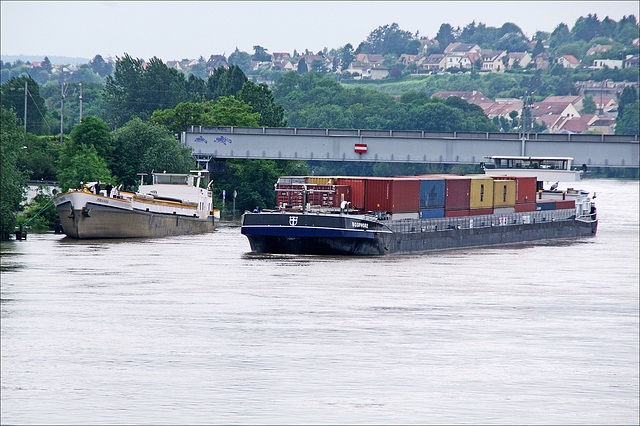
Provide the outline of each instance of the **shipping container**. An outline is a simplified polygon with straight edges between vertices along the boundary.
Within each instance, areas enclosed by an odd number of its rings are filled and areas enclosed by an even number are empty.
[[[469,216],[469,210],[445,210],[445,217],[454,217]]]
[[[556,201],[554,200],[538,200],[536,204],[536,210],[539,211],[555,210],[556,208]]]
[[[536,211],[536,202],[527,202],[529,203],[524,203],[516,204],[515,207],[515,211],[516,213],[521,212],[527,212]]]
[[[277,183],[280,184],[306,184],[305,180],[306,178],[302,176],[282,176],[284,177],[279,177]]]
[[[305,183],[309,184],[324,185],[335,185],[337,181],[337,178],[333,177],[312,176],[310,177],[306,177],[305,179]]]
[[[392,213],[391,215],[391,219],[393,220],[414,219],[419,219],[419,212],[405,212],[401,213]]]
[[[468,210],[470,207],[470,187],[471,179],[459,176],[447,176],[445,179],[445,210]]]
[[[480,208],[476,209],[470,209],[469,211],[469,215],[471,216],[484,215],[489,215],[494,214],[494,209],[492,208]]]
[[[500,179],[494,179],[494,208],[514,206],[516,199],[516,184],[514,180]]]
[[[384,211],[393,213],[406,212],[413,212],[417,213],[419,211],[420,191],[420,180],[413,178],[379,178],[372,177],[366,178],[365,191],[365,211]]]
[[[420,207],[420,181],[416,178],[392,178],[392,204],[390,212],[410,212],[418,214]]]
[[[351,206],[355,209],[365,209],[365,178],[361,178],[339,177],[337,180],[337,184],[341,186],[345,185],[350,187]]]
[[[419,215],[420,219],[439,218],[444,218],[445,216],[445,212],[444,208],[432,208],[428,209],[421,209],[419,213]]]
[[[515,212],[515,204],[514,206],[502,207],[498,207],[494,208],[494,214],[510,214]]]
[[[351,202],[351,190],[350,186],[346,185],[335,185],[334,207],[341,207],[341,203],[344,201]]]
[[[516,204],[521,203],[525,203],[532,202],[536,199],[537,189],[537,182],[538,182],[536,177],[514,176],[500,176],[500,180],[514,180],[516,183]]]
[[[370,177],[365,179],[365,211],[391,211],[392,197],[392,182],[391,178],[378,178]]]
[[[442,178],[420,178],[420,209],[437,208],[444,208],[445,204],[445,180]]]
[[[575,209],[575,200],[558,200],[554,203],[556,203],[556,210],[565,209]]]
[[[492,177],[486,176],[472,176],[470,183],[470,209],[489,209],[493,208],[494,196],[494,181]]]

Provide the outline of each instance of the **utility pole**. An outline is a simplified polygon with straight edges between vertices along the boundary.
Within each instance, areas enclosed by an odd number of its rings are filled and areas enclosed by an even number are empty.
[[[63,83],[62,82],[61,89],[61,130],[60,141],[62,145],[63,143],[63,133],[64,113],[64,101],[66,94],[65,88],[65,84]]]
[[[80,82],[80,94],[79,98],[80,102],[80,123],[82,123],[83,113],[83,84],[84,83]]]
[[[25,81],[25,86],[24,90],[25,92],[24,109],[24,129],[26,135],[27,129],[27,105],[28,85],[28,81]]]

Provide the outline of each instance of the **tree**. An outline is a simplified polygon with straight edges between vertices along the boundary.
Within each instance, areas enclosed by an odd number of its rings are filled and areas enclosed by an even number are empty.
[[[98,54],[89,62],[89,64],[93,72],[101,76],[101,77],[105,77],[113,72],[113,67],[111,63],[105,61],[102,56]]]
[[[275,103],[273,94],[267,85],[263,83],[257,85],[253,82],[247,81],[243,86],[242,90],[238,94],[238,99],[251,106],[253,111],[259,113],[260,117],[258,125],[265,127],[286,127],[287,123],[284,117],[284,107]]]
[[[228,68],[220,67],[215,69],[213,73],[207,81],[207,100],[215,100],[221,97],[232,96],[236,96],[248,79],[240,67],[236,65],[232,65]]]
[[[76,149],[83,147],[94,147],[98,156],[110,163],[116,161],[113,157],[113,153],[114,147],[111,135],[107,125],[103,120],[91,116],[83,117],[82,123],[73,127],[70,136],[71,140],[70,144]]]
[[[44,133],[44,120],[47,110],[44,99],[40,95],[40,85],[29,76],[11,77],[8,82],[2,85],[0,89],[1,95],[1,105],[7,109],[13,110],[18,118],[20,124],[24,126],[25,98],[25,83],[27,91],[27,132],[40,135]]]
[[[255,46],[253,46],[254,52],[254,56],[253,54],[252,58],[254,61],[263,62],[267,62],[271,60],[271,55],[266,51],[268,50],[258,45]]]
[[[133,117],[146,110],[146,96],[143,86],[143,76],[144,72],[143,61],[140,59],[134,59],[126,53],[123,58],[116,58],[115,69],[112,75],[107,75],[103,94],[103,98],[107,115],[110,121],[117,127],[121,126]]]
[[[639,135],[639,107],[638,94],[633,86],[626,86],[622,92],[618,104],[618,114],[616,119],[615,134],[626,135]]]
[[[568,27],[565,23],[560,23],[554,30],[551,34],[549,46],[553,49],[561,45],[571,42],[572,40],[571,34]]]
[[[592,96],[586,95],[583,99],[582,103],[583,107],[582,113],[585,114],[595,114],[596,112],[596,105],[594,101]]]
[[[355,58],[353,47],[350,43],[348,43],[339,50],[340,67],[341,71],[347,70]]]
[[[135,190],[140,182],[137,173],[145,173],[149,175],[154,171],[165,171],[173,173],[185,173],[195,164],[190,155],[190,150],[184,147],[174,138],[173,133],[168,131],[166,127],[150,122],[146,122],[136,117],[112,133],[115,146],[115,156],[120,160],[112,165],[115,183],[124,185],[124,189]]]
[[[18,167],[22,174],[30,180],[45,180],[52,181],[56,180],[57,164],[60,153],[60,146],[59,137],[55,136],[36,136],[27,132],[25,139],[24,147],[20,151]]]
[[[308,72],[308,68],[306,62],[304,58],[300,58],[298,62],[298,65],[297,70],[298,74],[303,74]]]
[[[23,145],[24,132],[18,128],[16,114],[3,106],[0,107],[1,113],[0,124],[0,163],[0,172],[1,176],[0,183],[0,239],[4,240],[8,240],[15,229],[16,223],[16,214],[20,209],[20,203],[22,202],[26,185],[24,175],[19,171],[18,164],[19,151]]]
[[[596,14],[588,14],[588,17],[579,17],[571,30],[571,34],[574,40],[580,40],[588,42],[598,36],[600,32],[600,22]]]
[[[52,66],[52,65],[48,57],[46,56],[45,56],[41,66],[42,69],[47,72],[51,72]]]
[[[96,181],[107,182],[112,181],[111,173],[107,166],[106,161],[98,155],[96,148],[92,146],[82,145],[76,148],[73,144],[68,144],[62,151],[57,175],[60,187],[64,192],[70,188],[81,188],[83,183]]]
[[[440,27],[438,32],[435,38],[438,42],[440,46],[444,49],[450,44],[454,42],[456,38],[453,27],[449,24],[442,24]]]
[[[410,41],[413,40],[413,36],[411,32],[401,30],[396,22],[392,24],[378,27],[377,29],[371,32],[367,38],[366,42],[370,47],[370,53],[380,54],[383,55],[392,54],[396,57],[398,57],[404,53],[408,53],[408,46]],[[411,48],[415,48],[414,44]]]
[[[246,52],[241,52],[236,46],[236,50],[229,56],[228,65],[236,65],[240,67],[242,71],[246,74],[252,71],[252,66],[252,62],[251,64],[252,59],[250,54]]]

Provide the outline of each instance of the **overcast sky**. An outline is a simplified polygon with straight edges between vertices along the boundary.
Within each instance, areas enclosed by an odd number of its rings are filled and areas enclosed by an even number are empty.
[[[434,38],[443,22],[461,28],[473,21],[497,28],[509,21],[519,26],[529,38],[539,31],[551,32],[562,21],[571,28],[580,15],[596,14],[601,21],[607,16],[616,21],[629,14],[638,17],[638,1],[383,1],[139,1],[87,1],[17,1],[1,0],[1,54],[6,55],[42,55],[92,58],[96,55],[120,57],[125,53],[146,60],[156,55],[164,61],[188,58],[208,57],[212,54],[231,54],[236,48],[253,54],[253,45],[260,45],[270,52],[319,51],[325,48],[338,48],[350,42],[355,49],[374,30],[380,26],[397,23],[402,30]]]

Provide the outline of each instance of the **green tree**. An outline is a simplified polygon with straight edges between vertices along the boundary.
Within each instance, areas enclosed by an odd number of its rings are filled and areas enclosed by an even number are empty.
[[[600,22],[596,14],[588,14],[588,17],[579,17],[571,30],[571,34],[574,40],[580,40],[588,42],[598,36],[600,32]]]
[[[229,56],[229,62],[228,60],[229,65],[237,65],[246,75],[252,71],[252,59],[250,54],[246,52],[239,51],[239,50],[236,46],[236,50]]]
[[[142,112],[148,109],[146,103],[146,95],[143,83],[144,69],[142,60],[133,58],[125,52],[124,58],[116,58],[115,68],[113,74],[106,77],[106,81],[103,93],[103,98],[108,119],[116,127],[120,127],[134,116],[138,116]]]
[[[640,113],[640,108],[638,98],[638,94],[633,86],[626,86],[620,96],[618,107],[618,114],[616,119],[615,134],[624,135],[639,135],[640,121],[639,117]]]
[[[45,180],[52,181],[56,180],[57,166],[60,150],[59,137],[45,136],[37,136],[27,132],[24,147],[20,151],[18,166],[23,175],[30,180]]]
[[[126,190],[136,190],[139,183],[138,173],[145,173],[149,175],[154,171],[165,171],[173,173],[182,173],[187,171],[194,162],[190,157],[190,150],[185,148],[173,137],[173,133],[168,131],[166,127],[134,117],[122,127],[111,133],[115,144],[115,157],[119,159],[112,166],[114,176],[112,182],[118,185],[122,184]]]
[[[102,56],[98,54],[94,56],[94,57],[89,63],[91,68],[94,73],[102,77],[105,77],[110,74],[113,70],[113,65],[110,63],[105,61]]]
[[[298,74],[303,74],[308,72],[308,68],[306,62],[304,58],[300,58],[298,62],[298,65],[297,70]]]
[[[442,49],[444,50],[447,46],[455,41],[456,37],[453,27],[449,24],[446,23],[441,25],[437,34],[435,38],[438,42]]]
[[[75,148],[79,148],[82,146],[89,147],[93,146],[99,156],[109,162],[113,161],[113,152],[114,148],[112,138],[107,125],[104,121],[96,117],[88,116],[83,118],[82,123],[74,127],[70,135],[71,141]]]
[[[207,100],[216,100],[221,97],[232,96],[236,96],[248,79],[240,67],[236,65],[232,65],[228,68],[220,67],[214,70],[213,74],[207,79]]]
[[[398,57],[404,53],[408,53],[408,45],[413,40],[413,36],[411,32],[401,30],[396,22],[390,25],[381,26],[371,32],[367,38],[366,43],[370,46],[368,50],[372,53],[384,55],[392,54],[396,57]]]
[[[0,172],[1,176],[0,183],[0,238],[7,241],[17,225],[16,214],[20,209],[20,204],[23,200],[25,189],[25,178],[18,168],[18,161],[19,153],[24,141],[24,133],[17,125],[17,118],[14,112],[0,106],[1,113],[0,126],[0,163]]]
[[[275,103],[273,94],[267,85],[262,83],[258,85],[248,80],[243,86],[242,90],[238,94],[238,99],[251,106],[253,111],[260,114],[258,125],[265,127],[286,127],[287,122],[284,116],[284,108]]]
[[[40,85],[29,76],[11,77],[8,82],[2,85],[0,88],[1,105],[7,109],[13,110],[19,119],[19,123],[24,126],[25,98],[25,84],[27,91],[27,124],[26,128],[27,132],[40,135],[43,134],[44,118],[47,111],[44,99],[40,95]]]
[[[104,182],[112,181],[111,173],[105,160],[99,156],[94,146],[81,145],[76,148],[71,143],[62,150],[58,167],[57,175],[60,187],[64,192],[70,188],[81,188],[83,184],[99,180],[99,181]]]
[[[260,114],[253,112],[251,106],[232,97],[221,97],[217,102],[209,101],[202,103],[193,103],[187,102],[181,103],[173,109],[161,110],[156,110],[149,121],[164,126],[173,133],[178,133],[184,131],[190,126],[196,125],[209,126],[234,126],[257,127],[260,119]]]
[[[560,23],[554,30],[551,34],[550,39],[550,43],[549,45],[551,49],[554,49],[561,45],[571,42],[572,40],[571,34],[568,27],[565,23]]]
[[[596,105],[594,101],[592,96],[587,95],[583,98],[582,102],[583,108],[582,113],[585,114],[595,114],[596,112]]]
[[[271,55],[266,51],[268,50],[258,45],[255,46],[253,46],[254,52],[254,56],[253,54],[252,58],[254,61],[263,62],[267,62],[271,60]]]
[[[350,43],[348,43],[339,50],[340,67],[341,71],[345,71],[351,64],[355,58],[353,47]]]

